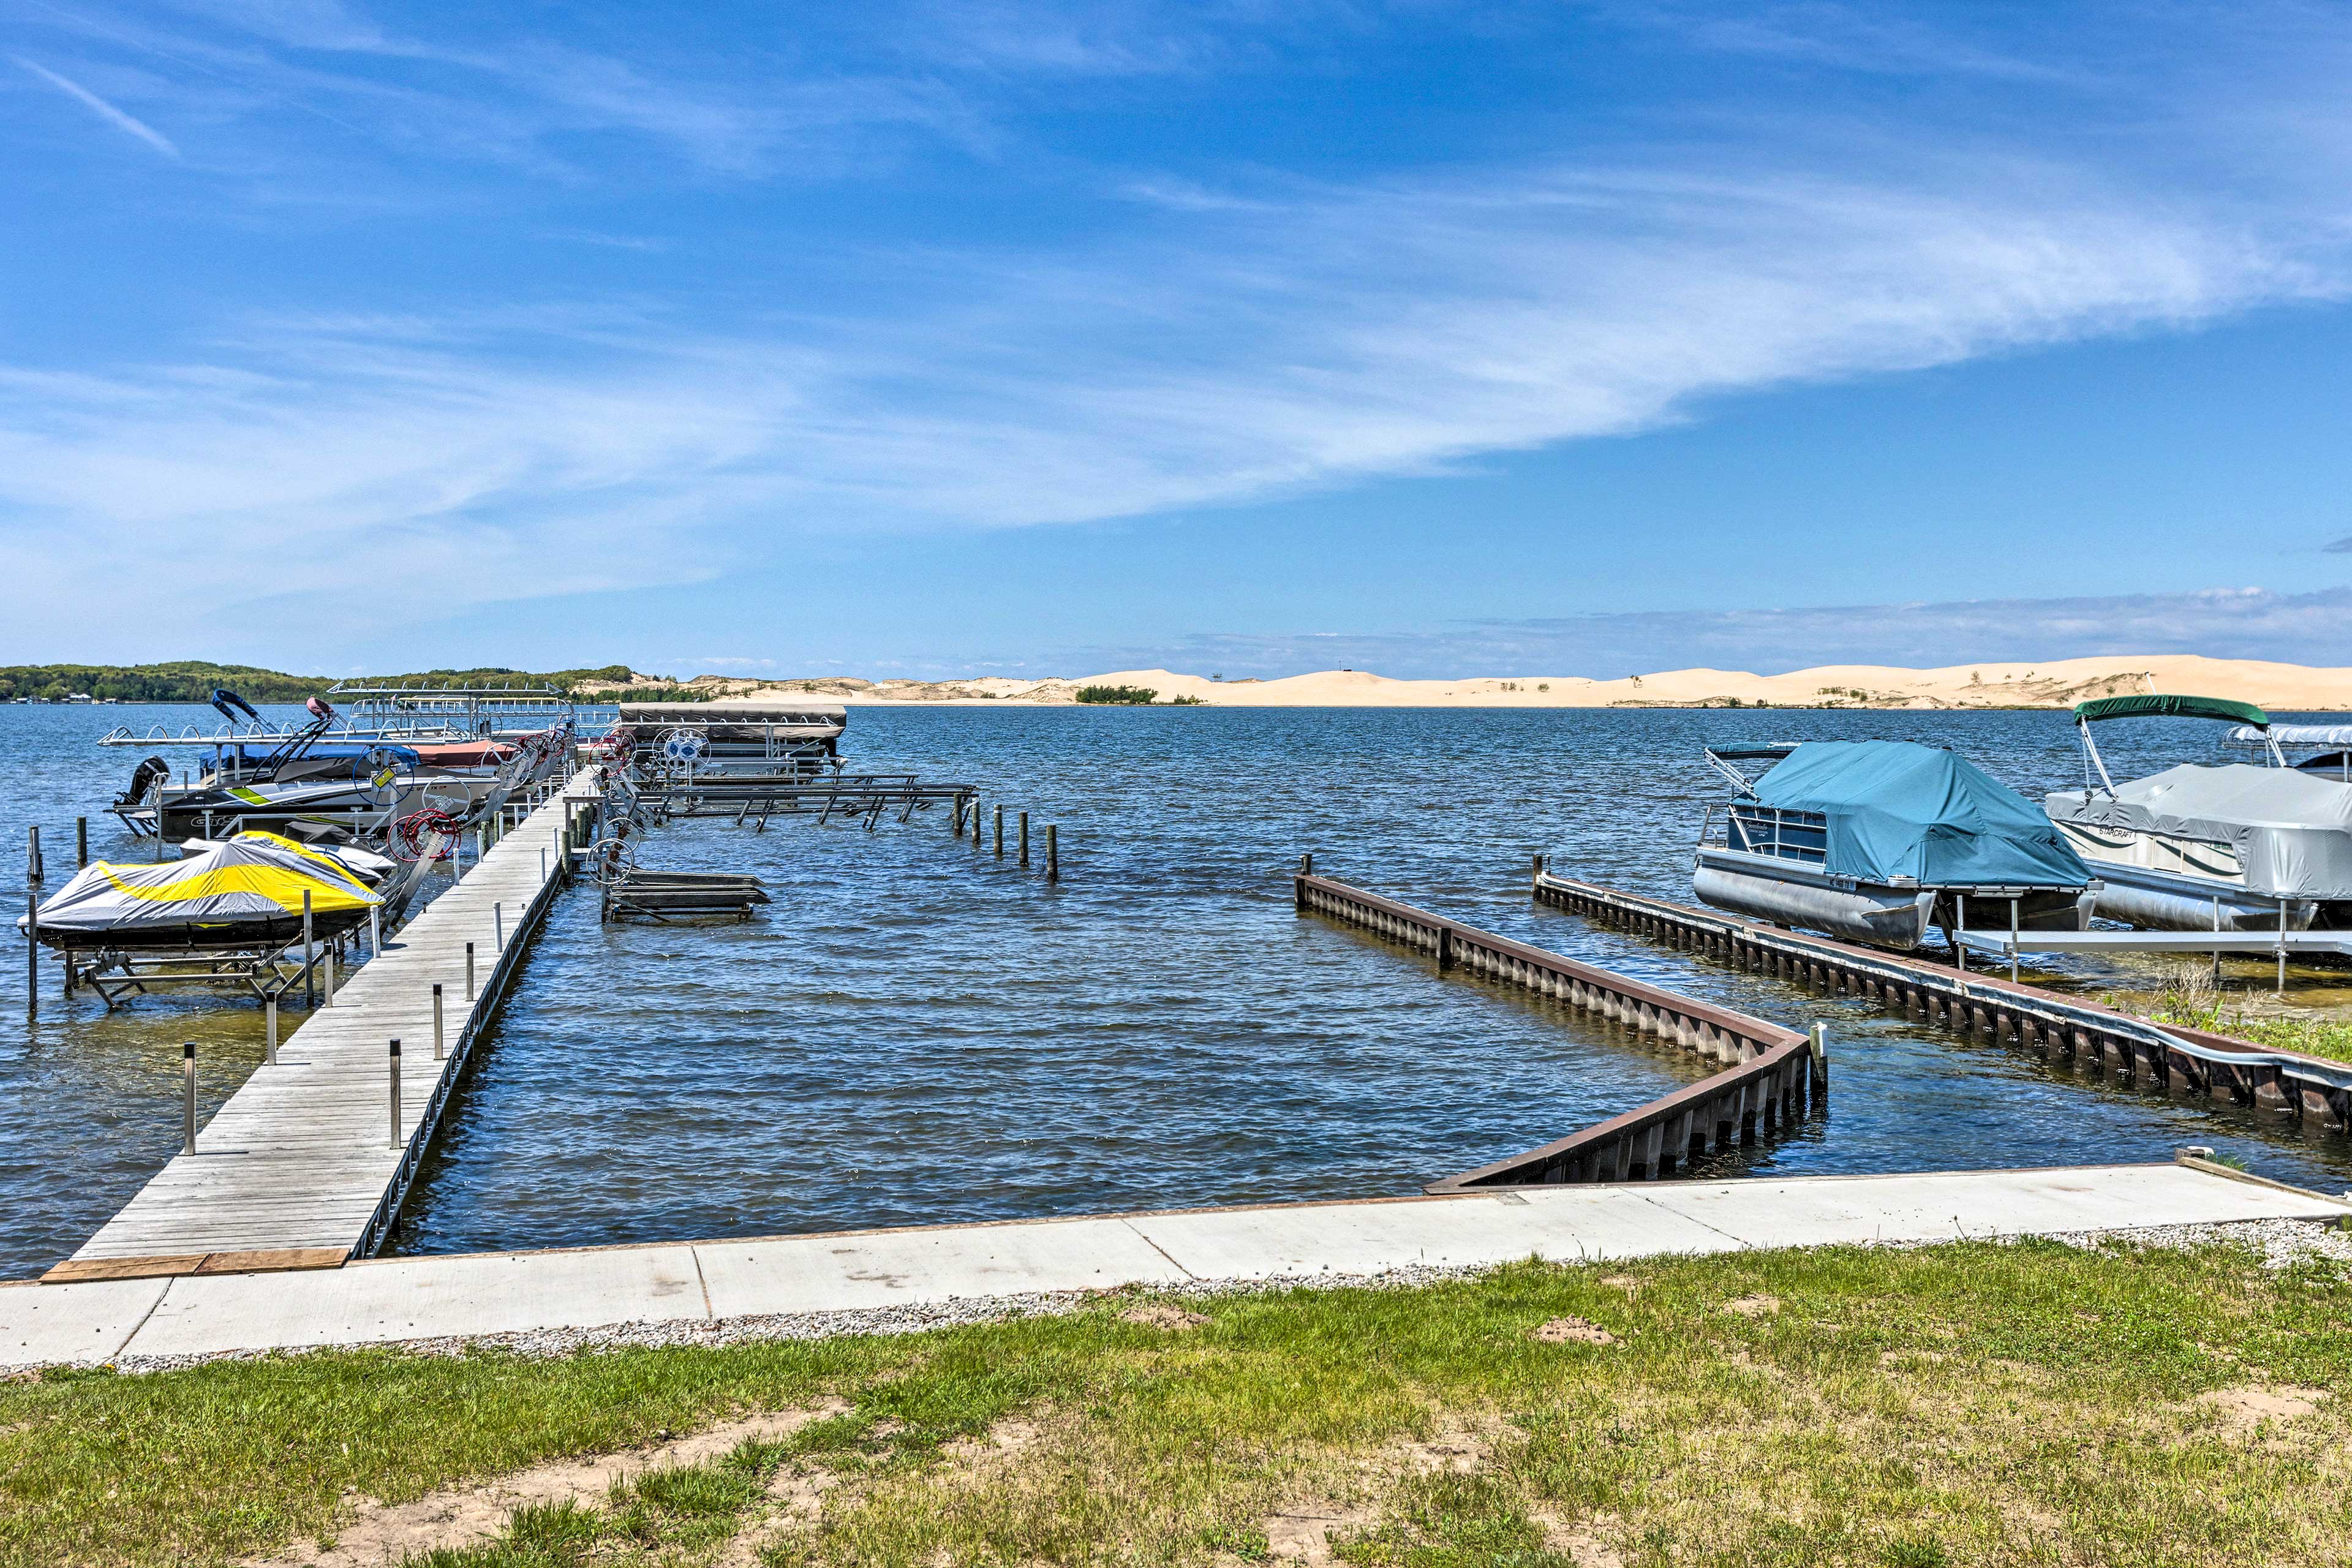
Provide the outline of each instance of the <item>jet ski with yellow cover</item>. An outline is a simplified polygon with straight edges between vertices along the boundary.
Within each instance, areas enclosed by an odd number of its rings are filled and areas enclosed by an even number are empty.
[[[327,938],[362,925],[385,900],[355,875],[326,859],[242,837],[178,860],[152,864],[91,863],[17,923],[44,945],[69,952],[214,952],[225,949],[281,947],[302,937],[306,893],[314,938]]]

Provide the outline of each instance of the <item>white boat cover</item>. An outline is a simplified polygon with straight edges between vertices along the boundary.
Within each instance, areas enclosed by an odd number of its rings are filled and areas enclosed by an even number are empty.
[[[195,857],[155,864],[115,864],[100,860],[84,868],[38,908],[38,922],[43,931],[101,933],[145,929],[233,924],[300,914],[304,891],[310,893],[314,914],[362,910],[383,901],[346,873],[270,845],[238,839],[215,845]]]
[[[2266,735],[2282,745],[2352,747],[2352,725],[2273,725],[2267,731],[2249,726],[2241,726],[2231,731],[2230,740],[2240,743],[2260,745]]]
[[[2251,891],[2281,897],[2352,900],[2352,785],[2290,769],[2242,764],[2184,765],[2119,785],[2112,797],[2105,789],[2061,792],[2044,797],[2051,818],[2111,831],[2161,834],[2228,844],[2234,849]]]

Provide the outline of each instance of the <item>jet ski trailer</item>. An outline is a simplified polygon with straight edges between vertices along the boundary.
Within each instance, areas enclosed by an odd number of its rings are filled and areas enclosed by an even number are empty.
[[[2103,918],[2159,931],[2265,932],[2352,929],[2352,783],[2286,763],[2280,734],[2262,708],[2231,700],[2153,693],[2087,701],[2074,710],[2084,756],[2084,787],[2045,796],[2047,814],[2103,880],[2096,913]],[[2268,763],[2184,764],[2117,785],[2093,738],[2093,725],[2120,718],[2189,718],[2233,722],[2242,745],[2251,737],[2268,757]],[[2308,732],[2288,731],[2289,742],[2310,743]]]
[[[2042,812],[1954,752],[1909,742],[1869,741],[1708,747],[1706,759],[1733,785],[1730,800],[1709,807],[1696,854],[1694,891],[1701,902],[1738,914],[1877,945],[1907,949],[1925,945],[1929,927],[2068,931],[2086,929],[2096,887],[2091,871]]]

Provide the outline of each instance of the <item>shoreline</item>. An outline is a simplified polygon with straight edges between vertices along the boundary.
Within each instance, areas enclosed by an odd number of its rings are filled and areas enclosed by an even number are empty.
[[[2352,669],[2181,655],[2113,656],[2036,663],[1981,663],[1929,668],[1886,666],[1822,666],[1775,675],[1698,668],[1613,679],[1533,675],[1407,680],[1354,669],[1326,670],[1266,679],[1234,679],[1161,669],[1131,669],[1076,678],[971,677],[953,679],[872,681],[839,677],[761,681],[707,675],[678,684],[681,690],[711,693],[716,703],[772,701],[793,695],[851,706],[1141,706],[1139,702],[1081,704],[1077,694],[1087,687],[1122,688],[1151,693],[1150,706],[1193,705],[1224,707],[1956,711],[2062,711],[2099,698],[2156,690],[2228,698],[2288,712],[2352,711]]]

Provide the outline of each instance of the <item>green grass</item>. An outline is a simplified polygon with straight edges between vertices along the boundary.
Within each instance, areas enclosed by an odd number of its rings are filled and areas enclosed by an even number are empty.
[[[2214,987],[2209,966],[2192,962],[2172,966],[2149,993],[2133,996],[2102,998],[2109,1005],[2140,1012],[2153,1022],[2220,1033],[2269,1049],[2295,1052],[2333,1061],[2352,1062],[2352,1020],[2309,1014],[2251,1010],[2246,1000]]]
[[[1230,1563],[1267,1560],[1272,1515],[1341,1513],[1338,1554],[1366,1568],[1568,1568],[1573,1537],[1601,1542],[1633,1568],[1675,1564],[2324,1563],[2352,1556],[2352,1286],[2332,1267],[2267,1273],[2242,1249],[2080,1251],[2032,1243],[1772,1253],[1603,1267],[1520,1266],[1416,1290],[1301,1290],[1192,1302],[1211,1321],[1183,1332],[1125,1321],[1120,1296],[1077,1314],[907,1337],[596,1353],[551,1362],[344,1352],[215,1364],[150,1377],[71,1376],[0,1388],[0,1564],[223,1563],[328,1533],[361,1496],[394,1501],[558,1456],[614,1450],[746,1413],[846,1399],[851,1411],[708,1464],[516,1516],[499,1542],[427,1559],[440,1568],[706,1563],[748,1527],[771,1568],[1054,1563]],[[2335,1390],[2308,1415],[2236,1433],[2199,1396],[2258,1384]],[[1580,1316],[1620,1336],[1617,1345],[1538,1342],[1532,1331],[1556,1316]],[[776,1519],[778,1478],[824,1489],[797,1523]],[[1747,1317],[1726,1302],[1777,1297],[1780,1310]]]

